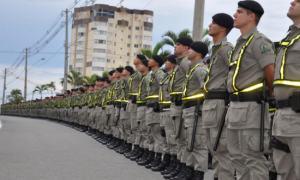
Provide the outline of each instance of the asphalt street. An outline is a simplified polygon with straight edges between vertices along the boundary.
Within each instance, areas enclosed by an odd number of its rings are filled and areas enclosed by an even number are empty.
[[[99,143],[89,136],[84,133],[79,132],[71,128],[46,120],[27,118],[4,116],[0,116],[0,180],[155,180],[164,180],[160,173],[149,170],[144,167],[138,165],[134,162],[127,159],[122,155],[118,154]],[[205,179],[212,180],[212,170],[205,174]]]

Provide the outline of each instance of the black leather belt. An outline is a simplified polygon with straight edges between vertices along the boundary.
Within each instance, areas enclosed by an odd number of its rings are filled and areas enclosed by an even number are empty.
[[[195,106],[197,106],[197,102],[199,101],[195,100],[193,101],[187,101],[183,103],[183,109],[185,109]],[[201,99],[202,102],[199,103],[202,104],[203,103],[203,99],[202,101]]]
[[[131,100],[137,97],[136,95],[129,95],[129,99]]]
[[[260,103],[262,99],[262,92],[255,92],[251,93],[247,92],[248,93],[243,93],[239,92],[237,95],[233,94],[230,94],[229,96],[229,100],[231,101],[248,102],[252,102],[252,101]]]
[[[205,99],[220,99],[227,100],[229,97],[229,93],[227,92],[207,92],[209,93],[205,93]]]
[[[292,104],[292,99],[287,99],[289,100],[277,100],[277,104],[276,104],[278,109],[288,107],[292,107],[293,103]]]
[[[138,107],[146,106],[146,103],[138,103],[137,106]]]
[[[147,103],[147,107],[149,108],[152,107],[153,108],[155,104],[156,103]]]

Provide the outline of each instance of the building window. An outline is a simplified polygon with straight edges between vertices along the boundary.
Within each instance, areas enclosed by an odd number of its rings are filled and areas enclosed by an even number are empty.
[[[109,59],[107,59],[107,63],[110,63],[111,60]]]
[[[119,49],[122,50],[122,47]]]
[[[107,45],[112,45],[112,41],[107,41]]]
[[[126,65],[129,66],[130,65],[128,60],[127,62],[126,60]]]
[[[108,32],[108,36],[113,36],[113,33],[112,32]]]
[[[130,53],[127,53],[127,56],[130,56]]]
[[[111,23],[109,23],[109,27],[113,27],[113,24]]]
[[[111,54],[112,53],[111,50],[107,50],[107,54]]]
[[[139,39],[140,36],[139,35],[135,35],[135,39]]]
[[[106,35],[108,33],[105,31],[97,30],[93,32],[95,33],[93,34],[98,35]]]
[[[152,41],[152,37],[150,36],[144,36],[144,40]]]
[[[117,33],[115,33],[115,37],[117,37]]]
[[[134,48],[138,48],[140,46],[138,44],[134,44]]]
[[[77,50],[77,54],[84,54],[84,50]]]
[[[114,46],[116,46],[116,42],[114,42]]]
[[[85,36],[85,33],[81,32],[77,34],[79,35],[77,36]]]
[[[97,16],[103,17],[114,18],[115,11],[114,13],[114,11],[110,11],[106,9],[99,9],[97,12]]]
[[[131,30],[131,26],[129,26],[128,29]]]
[[[83,59],[76,59],[76,63],[83,63]]]
[[[107,26],[107,22],[103,22],[99,21],[100,22],[95,22],[96,26]]]
[[[78,72],[83,72],[83,67],[77,67],[74,69]]]
[[[96,39],[95,41],[94,39],[94,43],[97,44],[106,44],[106,40],[100,40]]]
[[[152,27],[144,27],[144,31],[148,31],[152,32]]]
[[[128,39],[131,39],[131,35],[128,35]]]
[[[140,30],[140,27],[136,26],[135,29],[136,30]]]
[[[105,62],[105,58],[103,58],[93,57],[93,60],[91,61],[96,62]]]
[[[130,48],[130,44],[127,44],[127,47]]]
[[[85,28],[87,26],[84,24],[80,24],[79,23],[78,28]]]
[[[93,50],[94,53],[105,53],[105,49],[95,48]]]
[[[84,41],[79,41],[78,40],[77,45],[84,45]]]
[[[151,45],[143,45],[143,49],[151,50]]]
[[[104,71],[104,67],[92,67],[92,71]]]
[[[113,64],[115,64],[115,60],[113,60]]]

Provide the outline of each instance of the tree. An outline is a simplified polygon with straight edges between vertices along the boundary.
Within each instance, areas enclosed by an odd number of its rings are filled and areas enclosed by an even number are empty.
[[[53,95],[53,91],[57,90],[56,89],[55,83],[56,82],[52,81],[48,84],[47,85],[51,92],[52,97]]]
[[[93,74],[91,77],[85,76],[83,77],[84,83],[93,84],[95,84],[95,82],[97,79],[97,78],[101,77],[97,74]]]
[[[42,95],[43,91],[48,91],[48,85],[46,84],[41,85],[39,86],[38,84],[33,91],[33,95],[35,92],[39,92],[40,96],[41,94],[41,98],[42,100]]]
[[[109,72],[108,71],[104,71],[102,74],[103,79],[104,78],[108,77]]]
[[[80,72],[77,72],[73,70],[70,70],[68,75],[67,80],[68,84],[71,84],[72,88],[74,88],[78,86],[81,86],[84,82],[83,76],[82,76]],[[64,83],[64,78],[60,78],[60,83],[63,87]]]
[[[157,43],[153,49],[153,50],[146,49],[142,49],[142,54],[146,56],[146,57],[150,59],[153,55],[160,55],[166,62],[166,58],[171,54],[171,51],[169,50],[163,50],[162,48],[165,44],[164,42],[160,42],[158,43]]]
[[[23,100],[22,91],[19,89],[13,89],[10,93],[10,95],[8,97],[9,102],[12,103],[19,103]]]

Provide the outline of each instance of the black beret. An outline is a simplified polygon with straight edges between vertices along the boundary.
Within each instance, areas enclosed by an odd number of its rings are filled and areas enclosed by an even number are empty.
[[[174,64],[177,64],[176,58],[178,57],[175,55],[171,55],[167,57],[167,61],[168,61]]]
[[[141,59],[141,63],[147,67],[148,67],[148,60],[147,59],[143,59],[142,61]]]
[[[77,91],[78,91],[79,88],[74,89]]]
[[[74,90],[76,89],[71,89],[72,92],[76,91]]]
[[[98,77],[96,80],[97,82],[101,81],[102,78]]]
[[[112,82],[108,79],[105,79],[105,82],[109,84]]]
[[[158,63],[160,67],[164,64],[164,61],[162,57],[158,55],[153,55],[152,58],[154,60]]]
[[[125,68],[129,73],[130,71],[131,76],[134,72],[134,71],[133,67],[129,66],[125,66]]]
[[[140,58],[138,59],[142,60],[147,58],[145,56],[141,54],[137,54],[137,58]]]
[[[83,93],[85,92],[84,88],[82,87],[80,87],[79,90],[80,91]]]
[[[66,93],[69,94],[72,92],[69,90],[67,90]]]
[[[212,18],[215,23],[219,25],[228,29],[229,30],[231,30],[233,27],[234,22],[233,18],[229,15],[224,13],[217,13],[219,14],[215,14]]]
[[[240,1],[238,2],[238,6],[246,9],[250,10],[260,17],[264,14],[264,10],[262,6],[257,2],[252,0],[243,0],[245,1]]]
[[[94,88],[95,84],[92,84],[89,86]]]
[[[89,87],[90,85],[89,84],[85,84],[84,87]]]
[[[110,76],[112,76],[115,71],[116,70],[111,70],[109,73]]]
[[[177,42],[183,45],[187,46],[191,47],[190,46],[193,42],[193,40],[191,38],[187,37],[181,37],[177,39]]]
[[[117,70],[115,71],[118,71],[119,73],[123,73],[121,72],[125,69],[123,67],[119,67],[115,69]]]
[[[204,43],[200,41],[198,41],[191,44],[191,49],[194,50],[194,51],[202,54],[202,57],[205,57],[207,55],[208,51],[208,46]]]

